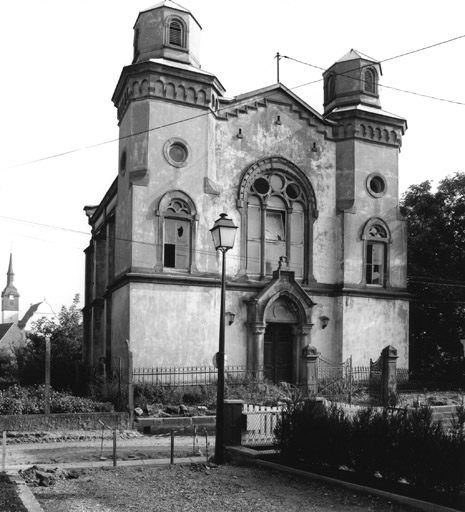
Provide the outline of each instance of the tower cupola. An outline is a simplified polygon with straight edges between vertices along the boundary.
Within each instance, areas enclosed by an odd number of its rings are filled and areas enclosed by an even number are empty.
[[[361,104],[376,108],[381,108],[379,97],[378,84],[379,77],[382,75],[381,64],[375,60],[353,49],[352,49],[331,66],[328,70],[323,73],[324,81],[324,114],[327,115],[339,107],[345,107],[356,106]]]
[[[134,55],[133,64],[153,59],[165,59],[187,64],[200,69],[199,56],[199,47],[201,27],[189,10],[170,0],[166,0],[140,12],[134,27]]]

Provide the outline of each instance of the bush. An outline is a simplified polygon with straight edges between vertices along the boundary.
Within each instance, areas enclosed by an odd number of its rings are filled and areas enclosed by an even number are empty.
[[[294,463],[329,465],[336,468],[345,466],[370,479],[379,473],[384,478],[397,482],[402,479],[420,488],[461,495],[465,495],[465,406],[459,406],[450,430],[446,431],[432,420],[432,409],[426,405],[411,409],[361,409],[350,419],[341,408],[333,407],[327,408],[313,401],[305,404],[300,403],[288,408],[283,414],[275,433],[282,456]]]
[[[7,415],[36,414],[44,414],[45,410],[45,386],[35,386],[23,387],[15,385],[4,391],[0,391],[0,414]],[[74,396],[64,392],[58,392],[51,389],[50,396],[50,413],[81,413],[104,412],[113,412],[113,408],[112,404],[103,402],[96,402],[90,399]]]
[[[134,405],[143,409],[149,404],[160,404],[164,406],[178,406],[182,404],[192,406],[203,405],[210,409],[215,409],[217,397],[217,382],[207,384],[187,386],[167,385],[141,382],[134,385]],[[287,386],[278,386],[266,380],[260,380],[250,377],[238,378],[226,375],[225,382],[225,398],[242,400],[256,404],[273,406],[288,400],[292,391]]]

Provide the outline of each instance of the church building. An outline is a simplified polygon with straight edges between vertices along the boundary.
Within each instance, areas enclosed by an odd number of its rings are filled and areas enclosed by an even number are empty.
[[[119,125],[118,174],[99,205],[84,207],[91,227],[91,239],[86,252],[86,285],[84,315],[84,355],[86,364],[95,365],[104,358],[108,364],[118,358],[127,359],[130,346],[135,367],[207,366],[218,349],[221,269],[221,253],[215,251],[210,231],[220,214],[226,213],[238,228],[234,247],[227,253],[225,350],[228,364],[264,369],[273,381],[300,382],[303,373],[301,350],[311,344],[324,358],[340,363],[352,356],[353,365],[368,365],[388,344],[398,349],[397,367],[408,366],[408,295],[406,289],[406,222],[398,210],[398,157],[407,122],[402,118],[382,110],[379,95],[380,63],[352,49],[323,73],[323,115],[280,83],[230,98],[218,77],[200,68],[200,25],[193,13],[168,0],[139,13],[134,28],[134,61],[123,69],[113,95]]]

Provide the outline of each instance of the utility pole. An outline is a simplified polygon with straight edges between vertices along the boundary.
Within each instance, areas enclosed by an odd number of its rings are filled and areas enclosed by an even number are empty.
[[[281,82],[280,81],[280,75],[279,62],[281,58],[280,54],[278,51],[275,57],[277,60],[277,83]]]

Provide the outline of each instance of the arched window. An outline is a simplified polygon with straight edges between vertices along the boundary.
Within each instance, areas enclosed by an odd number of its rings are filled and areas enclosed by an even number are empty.
[[[166,36],[165,40],[167,45],[176,47],[181,48],[186,48],[187,42],[187,36],[186,38],[187,30],[186,25],[182,19],[178,17],[171,17],[166,20],[165,30],[166,28]]]
[[[364,276],[362,280],[362,284],[384,287],[389,287],[389,253],[388,249],[391,241],[388,227],[381,219],[375,218],[368,221],[363,231],[362,239],[364,242]]]
[[[133,50],[134,48],[133,57],[133,62],[135,62],[139,56],[139,42],[140,32],[138,28],[136,29],[135,29],[134,33]]]
[[[295,277],[306,281],[313,280],[311,268],[312,225],[316,212],[316,203],[312,187],[303,173],[290,162],[278,157],[273,157],[259,162],[250,167],[243,176],[239,192],[239,201],[242,217],[242,251],[246,256],[243,260],[243,272],[249,277],[262,279],[271,275],[277,267],[281,256],[287,257],[291,270],[295,272]]]
[[[161,200],[159,209],[157,215],[159,225],[158,234],[160,243],[157,244],[157,270],[170,269],[177,269],[181,270],[192,271],[194,264],[195,226],[196,217],[194,204],[188,196],[180,191],[168,192]]]
[[[324,97],[325,102],[328,102],[335,98],[335,79],[336,79],[335,75],[332,74],[327,77],[325,84],[324,93],[325,99]]]
[[[368,93],[376,94],[376,86],[377,88],[376,79],[376,75],[375,71],[371,68],[367,68],[364,72],[363,84],[363,88],[365,92],[370,92]]]

